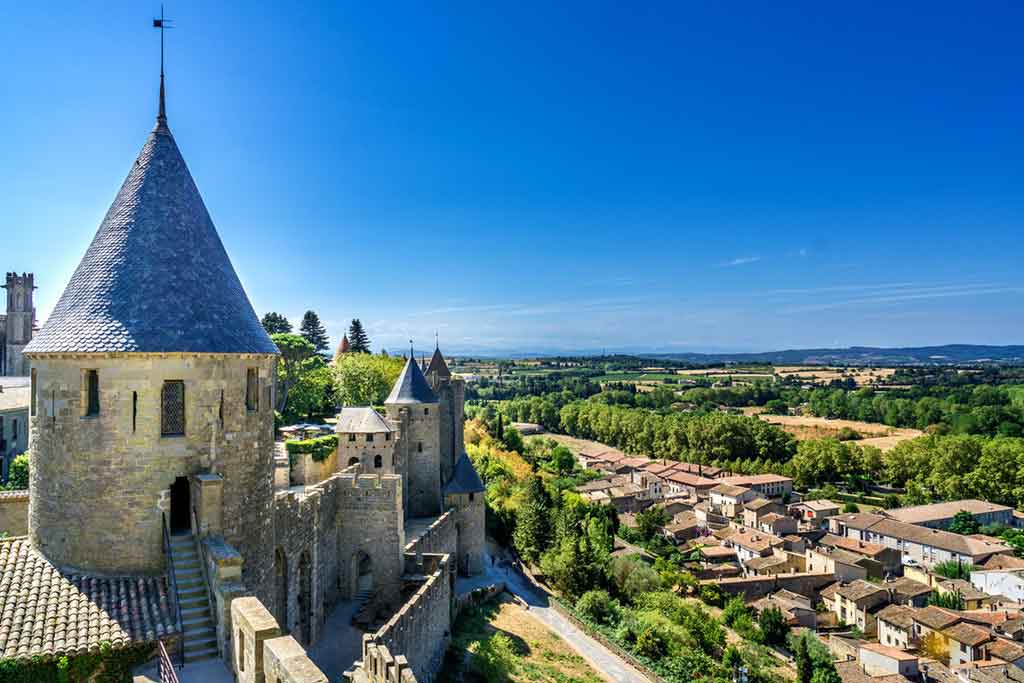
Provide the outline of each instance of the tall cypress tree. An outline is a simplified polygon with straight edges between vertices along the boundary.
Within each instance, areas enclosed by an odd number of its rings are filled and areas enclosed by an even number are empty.
[[[268,334],[292,333],[292,326],[285,316],[276,312],[269,312],[262,318],[261,323]]]
[[[350,352],[370,353],[370,341],[359,319],[352,319],[348,333],[350,347]]]
[[[313,345],[317,353],[322,353],[328,350],[329,346],[327,333],[315,311],[309,310],[304,314],[300,328],[300,332],[303,337]]]
[[[543,483],[539,476],[533,475],[527,487],[525,499],[517,512],[515,528],[513,534],[513,542],[517,551],[528,562],[535,564],[539,561],[541,555],[550,545],[550,516],[551,504]]]

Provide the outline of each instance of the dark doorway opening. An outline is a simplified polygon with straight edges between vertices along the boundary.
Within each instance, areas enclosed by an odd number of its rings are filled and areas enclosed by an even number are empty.
[[[170,530],[172,534],[190,533],[191,529],[190,514],[190,486],[187,477],[177,477],[171,487],[170,492]]]

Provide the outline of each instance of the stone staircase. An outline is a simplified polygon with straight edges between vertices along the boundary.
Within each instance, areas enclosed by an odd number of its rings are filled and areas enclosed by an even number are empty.
[[[208,592],[195,539],[190,533],[171,535],[171,560],[173,564],[178,590],[178,599],[180,604],[184,643],[184,657],[186,663],[217,657],[218,653],[216,632],[209,606]]]

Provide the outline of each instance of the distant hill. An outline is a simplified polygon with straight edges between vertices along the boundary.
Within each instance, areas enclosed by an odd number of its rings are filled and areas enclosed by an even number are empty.
[[[800,364],[873,365],[925,365],[994,364],[1015,365],[1024,364],[1024,345],[1002,346],[952,344],[939,346],[892,348],[865,347],[802,349],[749,353],[681,353],[637,354],[645,357],[669,359],[698,363],[747,363]]]

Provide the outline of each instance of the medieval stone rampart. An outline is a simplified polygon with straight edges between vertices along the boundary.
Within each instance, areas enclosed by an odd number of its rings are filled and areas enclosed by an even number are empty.
[[[28,518],[29,496],[28,490],[0,491],[0,532],[6,533],[8,537],[28,535]]]
[[[439,517],[417,538],[409,540],[405,547],[405,554],[427,553],[444,554],[454,554],[458,548],[456,511],[450,510]]]
[[[409,678],[398,660],[403,657],[414,679],[420,683],[430,683],[439,670],[451,637],[452,584],[454,579],[450,571],[450,556],[426,554],[418,556],[406,555],[406,576],[426,576],[424,583],[393,617],[374,634],[364,636],[362,669],[371,682],[384,683],[406,682]]]

